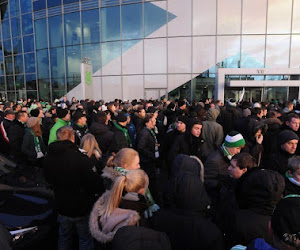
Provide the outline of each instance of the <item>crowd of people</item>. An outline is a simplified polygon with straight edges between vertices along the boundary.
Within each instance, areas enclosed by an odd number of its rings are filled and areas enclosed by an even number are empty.
[[[300,130],[300,104],[292,100],[283,104],[275,100],[268,102],[237,102],[233,99],[226,100],[225,106],[221,101],[208,99],[203,102],[192,102],[182,99],[172,101],[166,100],[115,100],[110,102],[87,100],[77,101],[74,97],[70,101],[65,97],[52,103],[34,100],[21,100],[16,103],[0,101],[0,153],[27,169],[41,170],[48,188],[54,189],[57,217],[59,225],[58,249],[74,249],[74,229],[79,249],[269,249],[282,249],[291,250],[300,249],[300,150],[298,146]]]

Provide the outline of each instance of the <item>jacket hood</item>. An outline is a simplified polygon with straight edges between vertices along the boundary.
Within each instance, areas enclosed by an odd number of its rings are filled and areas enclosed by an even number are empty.
[[[107,178],[113,181],[119,176],[122,175],[112,167],[105,167],[102,171],[102,175],[100,175],[104,178]]]
[[[207,112],[207,116],[206,114],[207,118],[208,121],[213,121],[215,122],[220,113],[220,111],[216,109],[210,108],[209,109]]]
[[[72,142],[68,140],[63,140],[65,141],[57,141],[50,144],[48,149],[48,153],[49,155],[54,154],[58,155],[62,154],[68,150],[70,149],[74,150],[78,150],[78,147]]]
[[[107,191],[98,199],[94,206],[90,216],[89,225],[90,231],[92,236],[98,241],[104,243],[111,242],[119,228],[126,226],[133,226],[138,224],[140,217],[137,212],[133,210],[116,208],[109,217],[100,216],[99,212],[107,199],[108,199],[111,191]]]
[[[272,131],[276,130],[280,128],[282,123],[279,119],[275,118],[268,118],[264,120],[263,119],[263,123],[267,124],[268,125],[268,129],[270,132],[270,130]]]

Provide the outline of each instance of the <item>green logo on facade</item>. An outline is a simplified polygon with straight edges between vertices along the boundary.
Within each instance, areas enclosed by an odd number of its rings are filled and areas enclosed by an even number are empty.
[[[90,86],[92,83],[92,73],[89,71],[88,70],[85,74],[85,81],[88,86]]]

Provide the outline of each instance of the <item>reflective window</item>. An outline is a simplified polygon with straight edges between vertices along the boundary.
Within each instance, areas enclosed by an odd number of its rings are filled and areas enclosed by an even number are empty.
[[[12,18],[11,21],[11,27],[12,33],[12,37],[16,37],[21,36],[21,33],[20,18],[18,17],[14,18]]]
[[[53,100],[58,99],[65,95],[66,94],[66,90],[60,90],[52,89],[52,98]]]
[[[34,11],[41,10],[46,8],[46,0],[35,0],[37,1],[33,1],[33,9]]]
[[[240,41],[241,37],[239,36],[220,36],[218,37],[217,38],[217,63],[219,63],[220,67],[225,68],[238,68],[240,63]]]
[[[48,47],[47,40],[47,32],[46,19],[35,20],[35,33],[36,45],[36,49],[41,49],[46,48]]]
[[[66,45],[71,45],[80,44],[81,37],[80,20],[80,16],[79,12],[74,12],[76,13],[67,14],[66,13],[64,22],[65,32],[65,41]]]
[[[8,92],[7,95],[8,100],[11,101],[15,102],[16,100],[16,96],[14,91],[12,92]]]
[[[100,46],[98,42],[97,44],[95,44],[83,45],[83,53],[82,58],[84,58],[86,57],[90,59],[90,63],[92,64],[93,68],[93,73],[100,69]]]
[[[4,57],[3,53],[3,49],[0,45],[0,62],[4,61],[3,60],[3,55]]]
[[[166,8],[166,3],[164,2],[160,2],[155,5],[149,2],[145,2],[144,5],[144,27],[145,37],[147,37],[155,31],[156,36],[154,37],[158,37],[158,36],[162,37],[166,36],[166,27],[163,26],[165,26],[167,21]],[[157,33],[160,28],[161,28],[164,27],[159,33]]]
[[[9,20],[4,20],[2,23],[2,29],[3,37],[4,41],[6,39],[10,39],[11,35],[10,31]]]
[[[14,83],[14,77],[12,76],[8,76],[6,78],[7,84],[7,88],[8,92],[10,90],[15,90]]]
[[[63,46],[63,31],[62,20],[62,16],[53,16],[55,17],[51,17],[48,19],[49,29],[49,39],[50,47],[56,47]]]
[[[23,35],[30,34],[34,33],[33,32],[32,16],[31,12],[30,14],[26,14],[22,16],[22,29]]]
[[[29,35],[31,36],[27,36],[23,37],[23,43],[24,49],[24,53],[34,51],[34,42],[33,35]]]
[[[44,78],[49,78],[49,64],[48,51],[46,50],[40,50],[36,52],[37,58],[37,67],[38,77],[39,79]]]
[[[5,81],[4,76],[1,76],[0,79],[0,91],[5,91]],[[1,98],[1,94],[0,96]]]
[[[4,75],[4,62],[2,62],[4,61],[0,62],[0,74],[3,75]]]
[[[50,8],[56,6],[61,5],[61,0],[47,0],[47,7]]]
[[[16,90],[25,89],[24,78],[24,76],[22,75],[17,75],[15,78],[15,82]]]
[[[99,10],[97,9],[93,9],[95,10],[84,11],[81,13],[82,21],[82,25],[83,43],[89,43],[98,42],[100,41],[99,18]]]
[[[52,99],[50,97],[50,83],[49,79],[40,79],[38,80],[39,92],[39,98],[42,100],[48,100]]]
[[[80,75],[74,75],[74,77],[68,77],[67,80],[67,91],[70,91],[79,84],[80,84],[81,80]]]
[[[34,74],[27,74],[29,75],[25,75],[26,89],[29,90],[35,90],[37,89],[36,82],[36,75]]]
[[[4,55],[7,56],[5,55],[10,55],[12,54],[11,41],[12,40],[5,40],[7,41],[3,41],[4,51]]]
[[[61,46],[60,48],[50,49],[50,58],[51,64],[50,62],[51,72],[51,77],[53,78],[64,77],[65,75],[65,69],[64,50]]]
[[[121,52],[120,47],[120,42],[110,42],[106,43],[103,43],[101,46],[102,65],[103,66],[104,66],[110,62],[117,57],[120,56]]]
[[[122,39],[131,39],[142,38],[143,36],[143,31],[142,26],[143,28],[143,23],[142,16],[143,18],[142,11],[142,4],[132,4],[128,5],[122,5]]]
[[[27,13],[32,11],[31,5],[31,1],[25,0],[20,0],[21,4],[21,10],[22,14]]]
[[[80,79],[80,71],[81,55],[80,46],[68,46],[70,47],[66,47],[66,63],[67,77],[74,78],[74,79],[78,77],[78,75]]]
[[[14,66],[15,74],[18,74],[23,73],[23,56],[21,55],[18,55],[14,56]]]
[[[64,78],[56,78],[51,80],[52,82],[52,97],[54,101],[54,99],[58,99],[61,98],[64,94],[65,96],[66,91],[66,87],[65,80]]]
[[[31,73],[35,72],[35,58],[34,53],[28,53],[24,55],[25,65],[25,73]]]
[[[12,17],[16,16],[20,14],[19,5],[19,0],[11,0],[9,1],[10,11],[10,16]]]
[[[78,0],[63,0],[63,3],[66,4],[80,1]]]
[[[252,35],[242,36],[242,47],[241,64],[241,68],[259,68],[264,67],[264,63],[265,45],[265,35],[255,35],[257,36]]]
[[[105,41],[120,40],[120,7],[118,6],[114,6],[116,7],[101,8],[101,41]]]
[[[37,91],[28,91],[26,92],[27,98],[34,99],[32,100],[37,99]]]
[[[9,14],[7,3],[2,4],[0,5],[1,13],[1,20],[7,19],[9,18]]]

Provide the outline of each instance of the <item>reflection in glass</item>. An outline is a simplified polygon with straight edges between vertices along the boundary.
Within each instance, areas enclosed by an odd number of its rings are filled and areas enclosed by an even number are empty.
[[[31,12],[30,14],[26,14],[22,16],[22,29],[23,35],[30,34],[34,33],[33,32],[32,16]]]
[[[41,10],[46,8],[46,0],[35,0],[37,1],[33,1],[33,9],[34,11]]]
[[[80,46],[68,46],[70,47],[66,47],[66,63],[67,77],[75,78],[79,77],[80,79],[80,71],[81,55]]]
[[[48,51],[46,50],[40,50],[36,52],[37,60],[37,66],[38,78],[40,79],[45,78],[49,78],[49,64]]]
[[[16,96],[14,91],[12,92],[8,92],[7,95],[8,100],[11,101],[15,102],[16,100]]]
[[[50,48],[52,47],[56,47],[63,46],[63,31],[62,20],[62,16],[53,16],[55,17],[50,17],[48,18],[49,30],[49,37]]]
[[[23,73],[23,56],[21,55],[18,55],[14,56],[14,66],[15,74],[18,74]]]
[[[20,0],[21,4],[21,10],[22,14],[26,13],[31,12],[32,8],[31,10],[31,1],[25,0]]]
[[[143,31],[142,26],[143,28],[143,23],[142,16],[143,18],[142,11],[142,4],[132,4],[128,5],[122,5],[122,39],[131,39],[142,38],[143,36]]]
[[[289,63],[289,56],[290,40],[290,36],[288,35],[269,35],[268,37],[267,35],[266,54],[266,63],[265,67],[271,68],[272,67],[276,68],[277,67],[288,67]]]
[[[91,43],[98,42],[100,41],[99,18],[99,13],[98,9],[94,9],[92,10],[86,11],[82,11],[81,15],[82,21],[82,25],[83,43]]]
[[[27,36],[23,37],[23,43],[24,49],[24,53],[28,52],[32,52],[34,49],[34,42],[33,35],[29,35],[31,36]]]
[[[12,76],[7,76],[6,79],[7,84],[7,88],[8,92],[10,90],[15,90],[14,83],[14,77]]]
[[[35,72],[35,60],[34,53],[28,53],[24,55],[25,65],[25,73],[31,73]]]
[[[5,56],[7,55],[11,55],[12,53],[11,40],[5,40],[7,41],[3,41],[4,50],[4,54]]]
[[[24,76],[22,75],[17,75],[15,78],[15,82],[16,90],[23,89],[25,89],[24,80]]]
[[[35,33],[36,45],[36,49],[43,49],[48,47],[47,42],[47,32],[46,19],[35,20]]]
[[[65,79],[63,78],[54,78],[56,79],[52,79],[52,98],[54,99],[52,100],[61,98],[62,96],[66,94],[66,88]]]
[[[66,4],[80,1],[78,0],[63,0],[63,3]]]
[[[52,78],[63,77],[65,76],[65,69],[64,64],[65,66],[64,54],[64,50],[61,46],[60,48],[50,49],[50,58],[51,76]]]
[[[70,91],[80,83],[81,79],[80,80],[80,75],[75,75],[72,77],[68,77],[67,80],[67,91]]]
[[[83,46],[83,53],[82,58],[84,58],[86,57],[90,59],[90,63],[92,64],[93,68],[93,73],[100,69],[100,47],[99,43],[94,44],[84,45]]]
[[[273,100],[271,99],[278,100],[286,100],[287,98],[287,87],[266,87],[263,92],[264,94],[264,100]]]
[[[5,67],[6,75],[10,75],[13,74],[13,68],[12,57],[10,56],[6,56],[4,60],[5,60]]]
[[[241,64],[241,68],[260,68],[264,67],[264,63],[265,45],[265,35],[248,35],[242,37],[242,47]]]
[[[218,42],[217,43],[217,63],[219,63],[219,67],[226,68],[239,68],[240,66],[240,36],[220,36],[218,37],[217,38]]]
[[[74,12],[76,13],[66,14],[65,17],[64,21],[65,33],[65,41],[66,45],[71,45],[80,44],[81,37],[80,20],[80,16],[79,12]]]
[[[4,76],[1,76],[0,79],[0,91],[5,91],[5,81]],[[0,96],[1,98],[1,94]]]
[[[2,29],[3,37],[4,41],[6,39],[10,39],[11,36],[9,24],[9,20],[4,20],[2,23]]]
[[[105,41],[120,40],[120,7],[118,6],[114,6],[116,7],[101,8],[101,41]]]
[[[120,42],[110,42],[106,43],[103,43],[101,46],[102,63],[102,67],[109,63],[110,62],[117,57],[120,56],[121,52],[120,47]]]
[[[50,100],[50,84],[49,79],[40,79],[38,80],[39,92],[39,98],[42,100]]]
[[[12,17],[16,16],[20,14],[19,5],[19,0],[11,0],[9,1],[10,9],[10,16]]]
[[[26,87],[27,90],[35,90],[37,89],[36,82],[36,75],[34,74],[27,74],[29,75],[25,75]]]
[[[145,2],[144,5],[144,27],[145,37],[149,36],[152,33],[157,30],[161,27],[165,25],[166,25],[167,18],[166,14],[166,10],[163,9],[158,7],[155,5],[149,2]]]
[[[61,0],[47,0],[47,7],[50,8],[56,6],[61,5]]]
[[[2,60],[0,63],[0,75],[4,75],[4,63]]]
[[[9,4],[5,3],[0,5],[1,13],[1,20],[8,19],[9,17],[8,5]]]
[[[37,91],[28,91],[26,92],[27,98],[34,99],[32,100],[37,99]]]
[[[14,18],[12,18],[11,21],[11,27],[12,33],[12,37],[16,37],[21,36],[20,18],[18,17]]]

